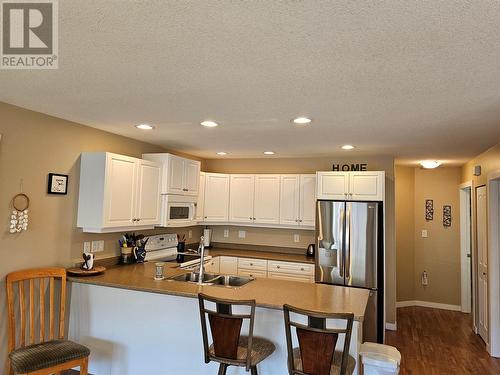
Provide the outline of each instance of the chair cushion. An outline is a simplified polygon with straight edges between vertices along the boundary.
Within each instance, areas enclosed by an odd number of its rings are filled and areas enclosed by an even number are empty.
[[[272,354],[275,350],[275,345],[270,341],[266,339],[254,336],[252,340],[252,351],[250,360],[252,366],[256,365]],[[237,360],[246,360],[248,344],[248,336],[241,336],[238,343]],[[209,354],[212,356],[216,355],[212,344],[209,349]]]
[[[90,350],[85,346],[66,340],[53,340],[20,348],[13,351],[9,355],[12,367],[16,373],[27,373],[41,369],[47,368],[73,360],[89,356]]]
[[[340,370],[342,358],[342,352],[339,351],[335,351],[330,371],[330,375],[336,375],[340,374]],[[299,348],[293,348],[293,354],[294,366],[295,370],[302,371],[302,363],[301,356]],[[356,363],[355,359],[351,356],[349,354],[347,358],[347,363],[346,374],[353,374]]]

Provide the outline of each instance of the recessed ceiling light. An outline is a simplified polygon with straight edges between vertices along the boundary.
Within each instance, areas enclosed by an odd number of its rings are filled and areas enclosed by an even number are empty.
[[[276,153],[272,151],[265,151],[264,154],[267,155],[273,155]]]
[[[206,120],[200,123],[202,126],[209,127],[217,127],[219,124],[217,122],[209,120]]]
[[[312,120],[310,118],[304,117],[298,117],[292,120],[296,124],[309,124]]]
[[[425,161],[421,161],[420,164],[424,169],[432,169],[436,168],[441,165],[441,162],[437,161],[427,160],[423,160]]]
[[[146,124],[140,124],[135,126],[137,127],[136,128],[143,130],[152,130],[154,127],[152,125]]]
[[[341,148],[344,150],[351,150],[355,148],[355,146],[347,144],[345,146],[344,144]]]
[[[217,155],[227,155],[227,153],[225,152],[217,152]]]

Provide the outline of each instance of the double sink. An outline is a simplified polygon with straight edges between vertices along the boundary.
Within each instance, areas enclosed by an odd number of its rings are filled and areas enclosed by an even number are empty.
[[[204,273],[203,276],[202,285],[218,286],[233,287],[240,287],[254,280],[254,277],[235,276],[218,274],[208,273]],[[199,273],[195,272],[189,272],[172,278],[172,280],[177,281],[187,282],[194,283],[199,283]]]

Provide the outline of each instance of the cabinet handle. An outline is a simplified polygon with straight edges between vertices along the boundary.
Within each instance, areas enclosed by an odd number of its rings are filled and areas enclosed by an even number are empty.
[[[280,267],[278,264],[277,266],[278,270]]]
[[[302,266],[301,271],[304,271],[304,268]]]
[[[255,216],[254,218],[253,216],[253,220],[256,220]]]
[[[300,219],[299,222],[302,222],[304,220]]]
[[[250,266],[253,266],[253,263],[250,263]]]
[[[251,220],[253,220],[253,218],[251,217],[248,218]]]

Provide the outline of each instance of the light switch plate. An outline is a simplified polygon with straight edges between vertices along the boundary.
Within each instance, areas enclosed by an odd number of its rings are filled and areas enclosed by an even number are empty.
[[[300,242],[300,238],[299,234],[294,234],[293,237],[293,241],[296,243]]]
[[[424,230],[421,231],[421,237],[424,238],[428,238],[428,231],[424,229]]]
[[[223,234],[224,238],[228,238],[229,236],[229,229],[224,229],[224,233]]]
[[[97,241],[92,241],[91,246],[91,253],[100,252],[104,251],[104,241],[102,240],[95,240]]]
[[[238,238],[242,238],[242,239],[246,237],[246,231],[242,230],[239,230],[238,233]]]
[[[83,245],[83,252],[88,253],[92,252],[91,251],[91,242],[89,241],[85,241]]]

